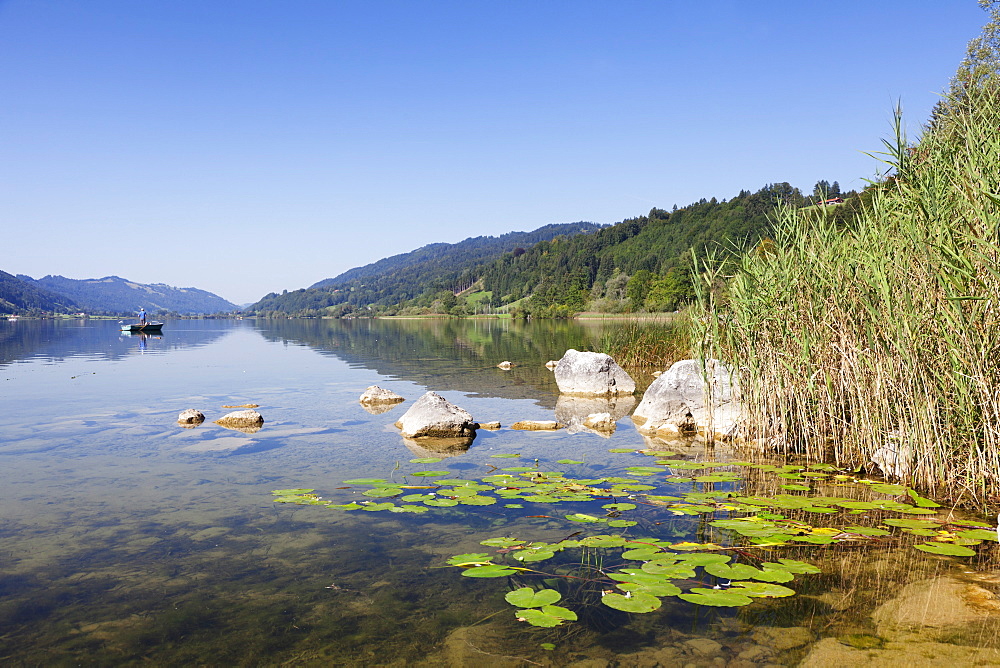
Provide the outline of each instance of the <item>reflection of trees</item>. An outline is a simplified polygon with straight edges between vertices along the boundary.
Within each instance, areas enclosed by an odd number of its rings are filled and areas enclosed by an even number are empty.
[[[486,396],[514,399],[531,399],[546,407],[554,408],[557,391],[551,371],[544,366],[547,361],[560,358],[567,348],[593,350],[600,342],[600,330],[573,322],[527,322],[495,319],[258,320],[254,324],[266,339],[278,341],[294,341],[386,375],[412,381],[433,390],[453,390]],[[495,365],[507,359],[516,365],[511,371],[501,371]]]
[[[132,354],[138,347],[138,340],[122,336],[117,322],[107,320],[62,319],[58,320],[21,320],[15,323],[0,322],[0,366],[28,358],[44,358],[58,361],[70,357],[82,355],[112,360],[122,358]],[[226,333],[227,325],[216,321],[192,321],[183,321],[183,327],[172,327],[173,323],[168,323],[164,336],[157,339],[156,344],[149,344],[149,349],[175,349],[208,344]]]

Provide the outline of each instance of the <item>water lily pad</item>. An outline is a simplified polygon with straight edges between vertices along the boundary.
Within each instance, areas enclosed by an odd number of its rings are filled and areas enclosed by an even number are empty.
[[[586,523],[597,523],[606,521],[606,519],[593,516],[582,513],[575,513],[564,516],[570,521]]]
[[[518,551],[512,555],[515,559],[524,562],[532,562],[545,560],[554,557],[555,553],[550,550],[539,550],[526,549]]]
[[[999,536],[997,530],[981,529],[969,529],[956,532],[956,535],[962,538],[972,540],[985,540],[998,541]]]
[[[455,555],[449,558],[446,563],[453,566],[476,564],[483,565],[491,561],[489,553],[464,553],[466,554]]]
[[[661,603],[660,599],[650,594],[641,592],[631,593],[628,596],[615,593],[605,594],[602,598],[602,602],[607,606],[619,610],[632,613],[646,613],[651,612],[661,607]]]
[[[509,604],[524,608],[533,608],[540,607],[554,603],[558,601],[562,598],[561,594],[557,591],[552,589],[547,589],[535,590],[530,587],[523,587],[507,593],[504,598]]]
[[[387,502],[383,503],[373,504],[363,506],[363,511],[375,512],[384,510],[388,510],[395,507],[395,504],[391,502]]]
[[[870,484],[870,488],[874,491],[883,494],[897,496],[905,493],[909,490],[905,486],[896,484],[880,483]]]
[[[575,465],[582,464],[585,462],[576,460],[568,459],[561,459],[556,461],[557,463],[567,465]]]
[[[623,559],[632,560],[648,561],[664,554],[661,549],[654,547],[641,547],[639,548],[631,549],[624,552],[620,555]]]
[[[664,469],[660,467],[638,466],[633,466],[626,469],[630,474],[640,476],[649,476],[662,473],[666,473]]]
[[[423,457],[421,458],[416,458],[409,460],[411,464],[412,463],[419,463],[423,464],[436,463],[443,461],[442,458],[436,457]]]
[[[613,520],[609,520],[607,523],[609,527],[620,528],[624,528],[634,526],[638,524],[638,522],[618,519]]]
[[[365,507],[357,503],[352,502],[347,504],[328,504],[328,508],[344,510],[350,511],[360,509]]]
[[[601,535],[597,535],[584,538],[579,541],[582,547],[602,547],[611,548],[624,546],[626,542],[625,538],[621,536]]]
[[[700,605],[722,607],[736,607],[748,605],[753,602],[751,597],[730,590],[717,590],[702,588],[698,588],[691,593],[681,593],[678,598]]]
[[[415,477],[438,477],[443,475],[447,475],[451,472],[447,471],[420,471],[408,474]]]
[[[914,545],[915,548],[932,554],[952,556],[960,556],[964,557],[971,556],[975,556],[975,551],[967,547],[950,543],[936,542],[925,543]]]
[[[565,621],[575,621],[577,618],[576,614],[569,610],[558,606],[545,606],[540,609],[532,609],[518,610],[515,617],[520,621],[524,621],[534,626],[548,628],[557,626],[561,624]]]
[[[707,553],[694,553],[690,554],[681,554],[675,555],[676,559],[692,566],[703,566],[714,563],[719,564],[728,563],[731,559],[731,555]]]
[[[489,455],[493,458],[518,458],[522,455],[515,453],[513,454],[497,454]]]
[[[681,589],[671,582],[648,583],[623,582],[617,585],[619,589],[633,594],[642,593],[657,597],[668,596],[675,596],[681,593]]]
[[[915,528],[939,528],[942,524],[935,521],[904,518],[890,518],[882,520],[882,523],[889,526],[914,529]]]
[[[935,508],[941,505],[929,499],[920,496],[913,489],[908,489],[907,493],[918,507],[931,508]]]
[[[610,510],[623,511],[632,510],[638,507],[634,504],[630,503],[610,503],[608,504],[602,505],[602,508]]]
[[[472,505],[479,506],[492,505],[496,503],[496,498],[479,495],[462,497],[458,498],[458,502],[464,505]]]
[[[764,582],[750,582],[742,581],[740,582],[732,582],[730,591],[754,598],[772,598],[787,597],[795,595],[795,590],[776,584]]]
[[[784,570],[790,573],[801,574],[817,574],[822,572],[820,568],[806,562],[798,561],[790,559],[780,558],[778,563],[770,562],[761,563],[761,569],[778,570]]]
[[[525,472],[534,471],[535,469],[531,467],[506,467],[500,470],[514,472]]]
[[[289,496],[296,495],[307,494],[311,493],[315,491],[314,489],[298,488],[294,489],[274,490],[270,492],[272,494],[282,496]]]
[[[477,566],[462,571],[462,575],[467,577],[484,578],[496,578],[511,575],[517,572],[515,569],[509,568],[499,565],[489,564],[491,565]]]
[[[744,564],[711,563],[704,566],[705,573],[732,580],[744,580],[754,578],[761,573],[759,570],[751,566]]]
[[[787,490],[794,491],[809,491],[810,489],[809,485],[791,484],[786,484],[784,485],[780,485],[780,488]]]
[[[449,507],[458,505],[458,501],[453,499],[443,498],[432,498],[434,499],[429,499],[422,502],[426,505],[436,507]]]
[[[613,453],[631,453],[636,452],[636,449],[632,448],[614,448],[607,451]]]
[[[369,497],[382,498],[386,498],[398,496],[404,491],[395,487],[377,487],[363,492],[362,494]]]

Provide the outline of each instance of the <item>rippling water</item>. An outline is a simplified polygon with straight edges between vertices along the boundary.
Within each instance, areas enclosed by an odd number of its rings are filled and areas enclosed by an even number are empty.
[[[601,618],[559,629],[536,629],[514,621],[501,581],[465,579],[444,564],[448,555],[481,551],[480,540],[521,530],[540,540],[560,540],[580,526],[495,507],[432,511],[418,516],[341,512],[272,502],[271,490],[303,487],[349,498],[356,490],[336,490],[346,478],[384,477],[426,452],[403,440],[392,423],[427,389],[439,392],[483,422],[546,419],[575,409],[559,396],[545,363],[572,347],[592,350],[600,341],[601,325],[496,321],[180,321],[167,322],[161,337],[126,336],[109,321],[0,321],[0,566],[0,657],[6,665],[572,665],[749,665],[798,662],[824,635],[876,634],[870,611],[893,594],[885,579],[930,580],[956,569],[951,561],[892,557],[874,577],[861,564],[872,559],[845,552],[870,588],[845,605],[849,576],[816,578],[809,596],[760,603],[740,612],[685,606],[632,618],[604,609]],[[641,448],[647,444],[625,417],[610,439],[593,433],[481,431],[467,452],[434,464],[459,478],[481,476],[498,466],[493,454],[518,453],[527,461],[583,460],[584,475],[609,475],[637,462],[611,448]],[[266,424],[254,434],[218,427],[211,421],[242,404],[258,404]],[[372,383],[394,390],[408,401],[377,416],[362,410],[357,397]],[[194,429],[176,424],[179,411],[200,408],[209,419]],[[806,629],[801,641],[767,642],[766,629]],[[698,521],[685,517],[672,526],[673,537],[698,534]],[[702,444],[687,443],[684,456],[706,456]],[[517,365],[508,373],[495,368],[504,359]]]

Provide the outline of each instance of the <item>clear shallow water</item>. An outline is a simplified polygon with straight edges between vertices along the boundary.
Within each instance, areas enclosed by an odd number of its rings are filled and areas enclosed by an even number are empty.
[[[503,665],[717,665],[788,665],[801,659],[825,637],[876,633],[871,611],[910,583],[974,572],[990,592],[991,552],[970,565],[906,552],[874,554],[846,548],[835,555],[841,569],[804,581],[798,597],[756,603],[736,611],[681,604],[630,618],[600,607],[598,618],[554,629],[538,629],[515,622],[504,581],[466,578],[444,564],[449,555],[484,551],[479,541],[505,533],[554,542],[586,527],[551,516],[600,504],[562,509],[442,508],[422,515],[348,512],[272,503],[271,490],[306,486],[348,502],[365,488],[337,490],[347,478],[391,476],[425,453],[404,442],[392,424],[426,389],[438,391],[481,421],[544,419],[576,410],[560,398],[545,363],[569,347],[592,348],[602,335],[598,324],[479,321],[206,321],[168,322],[162,337],[121,336],[114,322],[0,322],[0,634],[4,665]],[[626,417],[610,439],[591,433],[480,432],[467,452],[432,465],[464,479],[482,476],[500,464],[493,454],[512,453],[551,469],[563,457],[584,461],[573,475],[614,476],[643,461],[607,450],[648,446]],[[266,423],[260,432],[245,435],[210,423],[238,404],[257,403]],[[356,399],[372,383],[394,390],[408,401],[379,416],[364,411]],[[647,529],[675,539],[707,531],[696,518],[681,517]],[[960,645],[989,646],[991,617],[963,630]],[[683,457],[718,460],[731,455],[690,443],[677,445]],[[176,414],[189,407],[201,409],[209,420],[193,430],[177,426]],[[807,629],[800,641],[769,642],[766,628]],[[507,373],[494,366],[506,359],[519,365]]]

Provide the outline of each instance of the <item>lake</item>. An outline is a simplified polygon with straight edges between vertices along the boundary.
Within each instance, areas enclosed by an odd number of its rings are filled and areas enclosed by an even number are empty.
[[[582,429],[578,419],[602,406],[560,396],[546,363],[571,348],[599,350],[607,323],[490,320],[180,320],[167,322],[161,336],[124,335],[113,321],[0,321],[0,546],[0,659],[8,666],[208,665],[217,666],[578,666],[933,665],[1000,665],[997,545],[989,521],[936,508],[928,499],[820,464],[785,466],[697,439],[662,441],[641,436],[630,420],[632,398],[603,406],[620,419],[613,435]],[[393,423],[427,390],[436,391],[483,422],[499,421],[504,428],[480,431],[468,448],[404,440]],[[261,430],[244,434],[212,423],[224,414],[252,403],[266,420]],[[368,412],[357,401],[366,387],[377,384],[407,399],[385,412]],[[527,432],[506,428],[518,420],[554,420],[571,425],[553,432]],[[176,424],[180,411],[203,410],[208,420],[192,429]],[[648,371],[631,370],[642,391],[654,378]],[[559,598],[543,606],[539,591]]]

